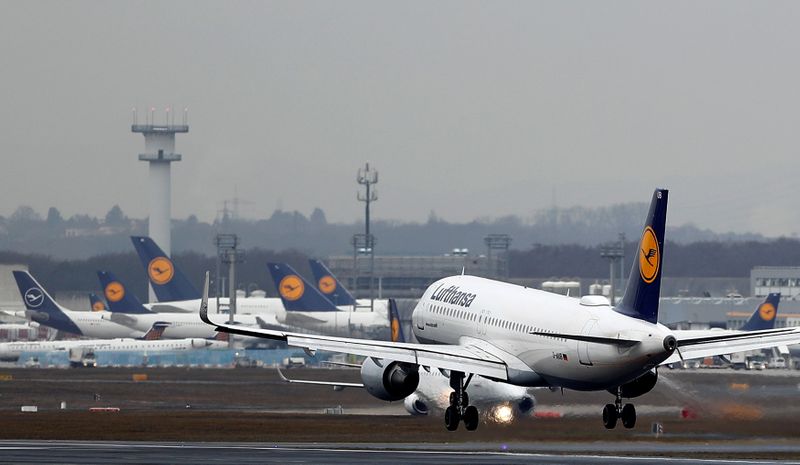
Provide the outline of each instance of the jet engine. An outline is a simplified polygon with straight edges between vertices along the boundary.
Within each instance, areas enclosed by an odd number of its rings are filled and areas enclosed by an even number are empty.
[[[528,415],[534,410],[535,406],[535,397],[527,395],[520,399],[517,403],[517,407],[522,415]]]
[[[656,371],[649,371],[638,378],[621,386],[621,396],[624,398],[632,398],[640,396],[648,392],[653,389],[657,382],[658,376]],[[614,395],[617,394],[616,389],[610,389],[607,391]]]
[[[405,398],[404,402],[404,406],[407,411],[412,415],[417,416],[421,416],[428,415],[430,411],[430,407],[415,393],[413,393]]]
[[[405,398],[413,393],[418,388],[419,380],[418,365],[402,362],[382,360],[377,363],[371,356],[362,363],[361,374],[365,389],[373,396],[386,401],[396,401]]]

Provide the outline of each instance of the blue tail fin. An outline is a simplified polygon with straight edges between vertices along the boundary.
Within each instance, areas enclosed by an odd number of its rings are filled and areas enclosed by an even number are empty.
[[[395,299],[391,298],[388,301],[389,307],[389,311],[391,334],[391,342],[406,342]]]
[[[131,236],[131,239],[159,302],[191,300],[200,299],[200,292],[195,288],[184,274],[176,267],[172,261],[150,237],[142,236]]]
[[[766,298],[764,302],[760,304],[748,320],[740,329],[744,331],[750,331],[772,329],[775,327],[776,320],[781,294],[779,293],[770,293]]]
[[[311,269],[319,291],[335,305],[340,306],[349,306],[356,305],[356,301],[346,288],[342,285],[329,269],[320,260],[314,259],[309,259],[309,264]]]
[[[321,294],[317,289],[312,286],[289,265],[280,263],[268,263],[268,267],[278,292],[287,311],[338,311],[335,305]]]
[[[105,271],[96,271],[106,299],[112,312],[132,314],[145,314],[154,313],[144,307],[137,297],[133,294],[128,292],[124,284],[113,273]]]
[[[158,340],[162,339],[163,334],[166,328],[170,326],[170,324],[166,322],[155,322],[149,330],[142,336],[141,340]]]
[[[91,311],[104,311],[108,309],[104,301],[94,293],[89,293],[90,307]]]
[[[656,189],[652,198],[643,233],[637,249],[637,257],[633,261],[633,265],[622,301],[616,306],[615,310],[626,315],[653,323],[657,323],[660,292],[661,277],[663,268],[663,260],[665,229],[668,198],[668,189]]]
[[[44,325],[63,331],[79,335],[83,335],[75,323],[49,295],[43,287],[26,271],[13,271],[13,275],[15,279],[28,313],[32,320]]]

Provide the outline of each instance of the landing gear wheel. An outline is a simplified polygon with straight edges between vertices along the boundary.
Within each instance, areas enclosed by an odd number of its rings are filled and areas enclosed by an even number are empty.
[[[475,406],[468,406],[465,411],[463,418],[465,424],[465,428],[469,431],[473,431],[477,429],[479,422],[479,412]]]
[[[621,412],[621,417],[622,423],[624,427],[629,429],[634,427],[636,422],[636,413],[635,408],[633,404],[625,404]]]
[[[606,429],[614,429],[617,423],[617,418],[618,418],[616,406],[613,404],[606,404],[603,410],[603,423]]]
[[[450,405],[445,411],[445,423],[447,431],[453,431],[457,430],[461,419],[457,409]]]

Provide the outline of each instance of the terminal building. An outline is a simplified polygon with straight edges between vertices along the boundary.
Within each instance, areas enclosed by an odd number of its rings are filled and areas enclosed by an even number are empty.
[[[751,286],[751,295],[757,297],[764,297],[770,293],[781,293],[783,299],[793,298],[800,293],[800,267],[756,267],[751,270],[750,276]]]
[[[374,256],[372,266],[374,298],[418,298],[430,284],[442,278],[463,273],[495,279],[507,279],[507,262],[504,255],[470,255],[467,249],[454,249],[452,253],[436,256]],[[326,264],[351,292],[355,292],[357,297],[368,298],[370,257],[366,255],[355,256],[337,256],[329,257]]]

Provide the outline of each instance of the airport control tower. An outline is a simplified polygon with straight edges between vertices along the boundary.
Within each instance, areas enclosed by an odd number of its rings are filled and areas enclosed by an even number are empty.
[[[135,108],[133,112],[133,124],[131,128],[132,132],[144,134],[145,140],[145,153],[139,154],[139,160],[149,162],[149,201],[150,205],[149,224],[149,235],[164,251],[167,255],[171,255],[171,162],[181,160],[181,155],[175,152],[175,133],[187,133],[189,129],[186,109],[183,115],[183,124],[174,124],[174,114],[169,107],[166,111],[165,124],[155,124],[155,109],[151,108],[145,119],[145,124],[138,124]],[[154,301],[154,294],[151,287],[150,292],[150,301]]]

